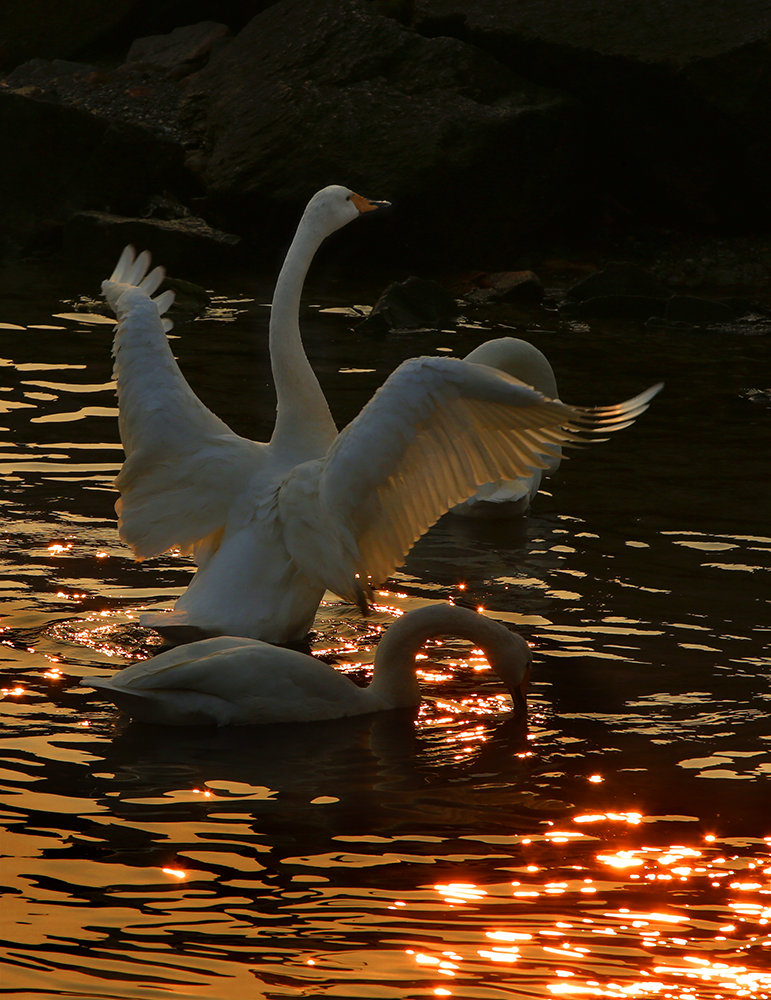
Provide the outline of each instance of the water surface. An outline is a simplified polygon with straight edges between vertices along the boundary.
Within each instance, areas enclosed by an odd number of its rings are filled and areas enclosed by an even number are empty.
[[[617,402],[663,377],[667,388],[634,427],[566,462],[524,520],[503,525],[442,519],[380,594],[370,619],[330,597],[319,613],[311,645],[360,680],[368,675],[379,632],[400,610],[447,597],[479,607],[521,631],[536,650],[528,727],[512,720],[496,679],[480,656],[456,640],[434,643],[423,666],[426,700],[417,717],[399,712],[337,723],[211,731],[165,731],[130,724],[77,682],[153,652],[160,640],[136,621],[143,607],[169,606],[190,579],[190,562],[172,554],[137,565],[116,534],[111,482],[121,463],[109,353],[111,328],[79,295],[97,292],[100,274],[39,267],[5,276],[0,303],[0,496],[3,572],[0,581],[0,675],[4,964],[0,993],[20,998],[294,997],[494,1000],[556,996],[724,998],[771,996],[771,751],[769,671],[767,409],[759,393],[768,340],[747,325],[725,330],[622,328],[589,330],[551,319],[509,329],[474,316],[451,331],[367,339],[353,329],[353,306],[373,300],[380,288],[311,288],[303,319],[307,348],[342,426],[401,359],[419,353],[466,352],[487,337],[512,333],[532,339],[553,361],[563,399],[585,404]],[[274,407],[265,345],[269,286],[244,276],[220,280],[203,317],[178,320],[172,346],[201,398],[240,433],[266,440]]]

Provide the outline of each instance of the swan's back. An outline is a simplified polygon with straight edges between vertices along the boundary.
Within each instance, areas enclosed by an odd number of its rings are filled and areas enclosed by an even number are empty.
[[[557,385],[553,370],[546,356],[532,344],[519,338],[503,337],[484,342],[465,356],[465,360],[478,364],[483,364],[500,370],[516,378],[552,399],[558,398]]]
[[[83,680],[84,685],[96,688],[137,721],[170,725],[238,725],[325,720],[369,711],[364,691],[326,663],[302,653],[255,640],[221,636],[180,646],[130,666],[111,677],[91,677]]]

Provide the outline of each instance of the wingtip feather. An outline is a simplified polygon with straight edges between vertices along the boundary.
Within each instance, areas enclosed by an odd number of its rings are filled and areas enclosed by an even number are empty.
[[[135,258],[135,250],[132,244],[126,245],[121,253],[113,271],[108,280],[111,282],[124,283],[126,274],[133,265]]]

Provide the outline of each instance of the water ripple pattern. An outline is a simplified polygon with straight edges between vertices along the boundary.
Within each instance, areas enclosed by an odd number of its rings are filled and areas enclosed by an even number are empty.
[[[111,325],[94,299],[72,300],[72,289],[97,289],[100,274],[53,275],[36,265],[0,314],[0,672],[1,993],[16,998],[279,998],[292,997],[501,1000],[566,996],[706,1000],[771,997],[771,764],[767,504],[759,499],[768,460],[757,444],[766,412],[751,401],[766,348],[763,337],[681,330],[594,331],[563,327],[515,330],[551,357],[564,397],[579,404],[620,399],[663,377],[667,388],[632,429],[565,462],[524,520],[496,525],[444,517],[381,592],[370,618],[331,598],[322,606],[311,641],[312,650],[360,683],[369,677],[379,634],[396,616],[423,603],[449,598],[486,611],[520,631],[534,647],[529,724],[510,718],[508,700],[482,655],[456,639],[430,643],[419,664],[425,699],[419,711],[301,726],[165,731],[130,724],[78,682],[157,651],[161,639],[137,623],[142,608],[169,605],[186,586],[192,565],[176,553],[136,565],[116,534],[112,482],[121,461],[109,352]],[[264,440],[274,419],[266,345],[267,293],[245,276],[216,291],[197,320],[178,315],[172,344],[193,387],[237,432]],[[307,349],[342,426],[399,361],[411,354],[466,351],[505,330],[476,319],[457,330],[368,340],[352,328],[375,289],[332,298],[319,294],[305,324]]]

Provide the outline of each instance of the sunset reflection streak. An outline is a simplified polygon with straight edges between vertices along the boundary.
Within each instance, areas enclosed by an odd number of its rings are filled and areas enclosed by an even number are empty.
[[[738,996],[766,1000],[771,996],[771,869],[768,840],[752,842],[753,851],[731,849],[746,846],[708,834],[698,846],[679,843],[663,846],[599,846],[595,837],[574,836],[514,836],[509,839],[518,878],[507,884],[437,883],[433,889],[448,908],[465,911],[469,930],[487,924],[477,932],[477,946],[456,947],[455,965],[489,986],[503,974],[525,996],[545,988],[549,995],[613,997],[655,996],[671,1000],[727,1000]],[[606,831],[620,823],[636,831],[652,822],[638,811],[576,814],[574,824],[603,826]],[[439,970],[443,955],[425,950],[410,952],[421,967]],[[513,911],[506,898],[517,904]]]
[[[256,731],[149,732],[96,702],[78,680],[153,654],[163,640],[140,624],[143,611],[172,605],[189,582],[194,562],[178,550],[137,564],[118,535],[112,483],[122,461],[107,318],[60,295],[99,288],[93,264],[33,258],[8,270],[0,339],[2,562],[0,629],[3,990],[12,996],[345,997],[361,1000],[541,1000],[552,997],[646,997],[669,1000],[766,1000],[771,994],[769,813],[760,800],[771,769],[768,621],[762,614],[771,559],[767,512],[756,496],[768,466],[757,436],[767,402],[765,315],[723,333],[648,323],[619,332],[612,324],[579,324],[549,307],[540,317],[516,304],[496,303],[503,325],[476,310],[450,334],[425,330],[374,340],[353,329],[354,301],[375,302],[383,283],[356,270],[356,296],[335,278],[332,297],[303,310],[303,340],[337,418],[355,414],[403,358],[451,350],[461,356],[483,340],[508,334],[509,317],[557,361],[576,395],[597,376],[596,358],[615,359],[599,374],[628,384],[667,373],[667,391],[622,441],[580,454],[517,524],[437,522],[381,591],[369,616],[328,596],[314,622],[312,651],[364,685],[382,632],[415,606],[446,600],[486,608],[529,641],[535,657],[526,732],[511,723],[508,699],[486,661],[467,644],[450,638],[428,643],[418,664],[424,697],[419,713]],[[183,369],[195,374],[200,400],[244,435],[262,439],[275,420],[275,397],[256,388],[271,384],[269,352],[255,349],[267,329],[273,279],[247,269],[214,278],[210,304],[190,323],[181,308],[170,341]],[[575,261],[562,261],[554,285],[574,278]]]

